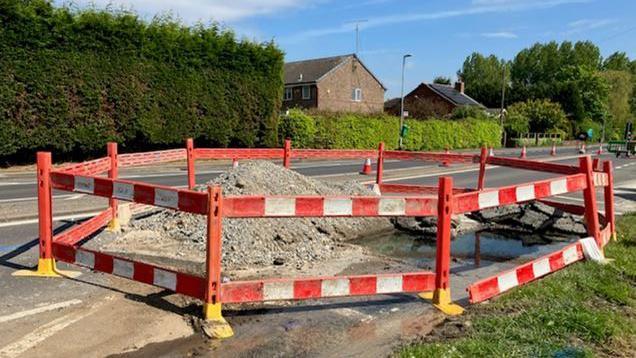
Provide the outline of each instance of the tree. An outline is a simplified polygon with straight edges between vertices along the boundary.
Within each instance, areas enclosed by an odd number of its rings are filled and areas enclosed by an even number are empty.
[[[516,103],[508,107],[508,116],[506,120],[512,119],[517,130],[526,126],[523,123],[527,121],[527,129],[531,132],[546,133],[569,132],[568,122],[564,111],[559,103],[555,103],[548,100],[526,100],[528,101]]]
[[[632,64],[629,59],[625,52],[620,52],[616,51],[603,61],[603,70],[623,71],[631,72],[632,68]]]
[[[461,69],[457,74],[465,83],[465,92],[470,96],[487,107],[499,107],[501,99],[501,92],[503,76],[503,72],[506,71],[506,78],[509,79],[508,70],[508,64],[504,60],[492,55],[486,57],[481,54],[475,52],[466,58]]]
[[[433,83],[440,84],[451,85],[451,78],[449,77],[441,76],[437,76],[433,81]]]
[[[631,117],[630,101],[633,97],[633,82],[632,76],[629,72],[612,70],[610,71],[604,71],[599,74],[603,77],[608,85],[609,96],[608,94],[608,107],[609,115],[606,121],[606,138],[613,138],[617,139],[621,137],[626,123]]]

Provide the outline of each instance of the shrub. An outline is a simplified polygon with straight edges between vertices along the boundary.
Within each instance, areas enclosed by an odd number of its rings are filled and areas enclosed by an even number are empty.
[[[316,125],[314,119],[299,109],[290,109],[286,115],[283,115],[279,121],[278,128],[278,132],[281,137],[281,142],[286,138],[290,138],[293,142],[295,147],[304,148],[310,147],[313,145],[316,132]]]
[[[232,33],[220,29],[217,25],[186,27],[168,17],[157,18],[148,24],[136,15],[125,11],[75,10],[56,8],[47,0],[0,1],[0,142],[0,157],[18,153],[28,155],[38,149],[55,149],[57,159],[62,152],[86,155],[96,151],[103,153],[105,140],[117,140],[125,147],[146,148],[182,145],[184,137],[194,137],[202,145],[272,146],[276,144],[278,112],[282,95],[283,53],[271,43],[260,44],[247,41],[237,41]]]
[[[518,102],[508,107],[508,118],[512,118],[520,124],[527,120],[530,132],[547,133],[552,133],[559,130],[563,131],[568,128],[568,122],[565,114],[560,104],[545,100],[528,100],[524,102]]]
[[[477,106],[457,106],[453,111],[451,115],[451,119],[464,119],[468,118],[485,119],[488,117],[484,109]]]

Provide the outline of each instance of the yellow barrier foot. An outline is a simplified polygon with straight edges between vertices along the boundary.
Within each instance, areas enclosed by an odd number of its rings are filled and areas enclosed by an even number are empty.
[[[206,322],[201,325],[204,332],[208,337],[216,339],[222,339],[232,337],[234,333],[230,325],[221,315],[221,304],[219,303],[214,304],[210,303],[204,303],[203,311]]]
[[[418,294],[419,297],[425,300],[432,300],[434,295],[434,291],[425,291],[427,292],[422,292]]]
[[[617,235],[615,231],[613,234],[612,232],[612,241],[617,241]]]
[[[433,292],[433,305],[438,309],[444,313],[451,316],[460,315],[464,312],[464,309],[460,306],[456,304],[452,303],[449,289],[438,289]]]
[[[74,271],[69,271],[61,270],[57,269],[54,259],[44,259],[40,258],[38,261],[38,266],[35,271],[31,270],[19,270],[12,273],[12,276],[21,277],[65,277],[74,278],[80,276],[82,272]]]
[[[114,219],[112,219],[108,224],[106,230],[110,232],[119,232],[121,231],[121,227],[118,219],[116,218]]]

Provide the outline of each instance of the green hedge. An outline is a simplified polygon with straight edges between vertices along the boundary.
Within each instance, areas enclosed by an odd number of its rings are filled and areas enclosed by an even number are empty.
[[[296,136],[288,135],[295,143],[297,138],[303,138],[301,145],[305,147],[330,148],[354,148],[359,149],[376,148],[379,142],[384,142],[387,149],[396,149],[398,141],[399,118],[382,114],[364,115],[360,114],[342,113],[337,114],[321,113],[308,114],[298,110],[289,111],[288,117],[303,117],[303,127],[315,128],[315,134],[313,142],[309,143],[305,140],[309,135],[297,127]],[[447,147],[452,149],[473,148],[485,145],[499,147],[501,132],[497,120],[468,118],[460,120],[441,120],[437,119],[421,120],[407,120],[406,123],[409,128],[409,132],[404,141],[405,148],[409,150],[441,150]],[[308,118],[314,121],[313,126],[305,124]],[[279,128],[280,133],[292,133],[287,129]],[[279,123],[290,123],[291,120],[282,119]]]
[[[259,44],[247,41],[237,41],[232,33],[219,29],[217,25],[186,27],[166,17],[145,23],[132,13],[92,10],[72,11],[67,8],[55,8],[46,0],[24,0],[20,1],[0,1],[0,159],[13,155],[31,156],[32,152],[39,149],[54,150],[58,159],[62,153],[85,155],[94,152],[103,153],[105,141],[115,140],[130,148],[168,147],[182,144],[185,137],[194,137],[202,145],[270,146],[276,144],[278,112],[282,95],[283,53],[271,43]]]

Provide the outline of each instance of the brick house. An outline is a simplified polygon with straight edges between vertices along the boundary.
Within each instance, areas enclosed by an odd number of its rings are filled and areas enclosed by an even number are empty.
[[[464,82],[458,81],[453,86],[444,84],[430,83],[422,83],[413,90],[404,96],[404,109],[412,116],[422,117],[431,116],[446,116],[452,113],[455,108],[462,106],[476,106],[486,109],[483,105],[464,93]],[[400,99],[396,98],[386,102],[385,107],[385,111],[399,116],[400,106]],[[419,112],[428,112],[426,113],[417,113]]]
[[[347,55],[299,61],[286,63],[284,67],[284,79],[285,85],[282,106],[283,110],[294,107],[307,108],[329,111],[358,112],[369,113],[383,111],[385,87],[375,76],[360,60],[354,53]]]

